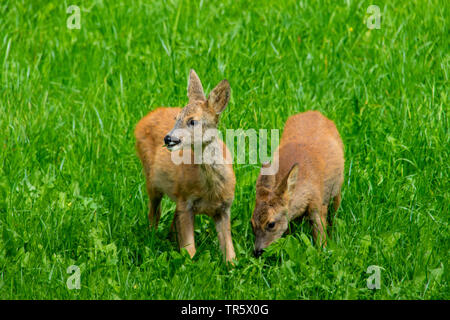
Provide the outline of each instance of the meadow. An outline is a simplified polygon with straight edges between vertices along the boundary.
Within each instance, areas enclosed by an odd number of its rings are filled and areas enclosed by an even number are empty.
[[[449,112],[449,1],[397,1],[265,1],[206,1],[82,0],[78,1],[8,0],[0,2],[0,299],[449,299]],[[168,198],[163,199],[161,223],[157,231],[148,230],[148,203],[142,166],[136,154],[133,131],[140,118],[157,106],[185,106],[187,76],[192,67],[198,72],[207,93],[222,79],[228,79],[232,89],[231,101],[221,117],[220,129],[281,129],[290,115],[307,110],[319,110],[336,123],[345,145],[346,164],[341,207],[336,214],[326,250],[314,245],[308,222],[293,222],[293,232],[276,242],[259,258],[253,257],[253,235],[250,222],[255,200],[255,184],[260,164],[234,164],[237,183],[232,212],[232,232],[237,258],[235,267],[224,265],[213,221],[205,216],[196,216],[196,256],[191,260],[168,235],[175,205]],[[380,29],[369,29],[367,8],[374,3],[381,9]],[[367,287],[368,267],[379,266],[381,288],[372,290]],[[69,5],[80,6],[80,29],[67,28]],[[79,267],[81,289],[68,289],[68,268],[73,265]]]

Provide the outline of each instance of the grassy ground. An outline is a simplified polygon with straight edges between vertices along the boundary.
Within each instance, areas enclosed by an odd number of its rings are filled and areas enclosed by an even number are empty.
[[[449,129],[448,110],[449,36],[449,1],[228,1],[101,1],[7,1],[0,3],[0,298],[51,299],[181,299],[449,299]],[[207,216],[196,217],[197,254],[191,262],[167,236],[175,205],[165,198],[161,226],[155,233],[148,230],[147,201],[141,165],[135,153],[133,131],[138,120],[155,106],[185,106],[188,69],[195,68],[207,92],[225,77],[231,82],[232,98],[221,120],[221,128],[282,128],[287,116],[309,109],[319,110],[335,121],[345,143],[346,165],[342,204],[332,229],[332,238],[326,251],[312,246],[309,224],[299,223],[296,232],[280,240],[260,259],[252,257],[253,239],[250,220],[254,204],[254,187],[259,168],[252,165],[235,165],[237,185],[232,212],[232,230],[238,261],[233,269],[223,264],[213,223]],[[368,30],[365,21],[370,4],[377,4],[382,12],[381,29]],[[66,8],[73,3],[81,7],[81,30],[68,30]],[[81,290],[67,290],[68,266],[77,264],[81,271]],[[368,266],[381,266],[381,289],[369,290],[366,284]]]

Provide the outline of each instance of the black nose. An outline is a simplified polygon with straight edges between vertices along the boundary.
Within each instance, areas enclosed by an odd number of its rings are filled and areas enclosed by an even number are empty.
[[[164,137],[164,141],[166,145],[171,146],[177,145],[177,144],[181,142],[181,140],[175,137],[169,136],[171,135],[167,135]]]
[[[254,254],[256,258],[257,257],[261,256],[264,251],[263,249],[258,249],[260,250],[254,250]]]

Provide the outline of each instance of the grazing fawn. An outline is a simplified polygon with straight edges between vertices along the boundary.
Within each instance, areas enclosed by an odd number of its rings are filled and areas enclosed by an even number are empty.
[[[162,196],[166,193],[176,204],[176,209],[171,229],[175,225],[180,249],[185,248],[192,257],[196,253],[194,238],[194,214],[206,214],[214,219],[221,249],[227,262],[232,262],[235,256],[230,227],[230,208],[234,197],[235,183],[235,177],[231,162],[231,155],[224,142],[215,135],[210,135],[205,139],[207,129],[217,129],[220,114],[227,106],[230,95],[230,86],[227,80],[222,80],[210,93],[206,99],[200,80],[194,70],[190,70],[188,86],[188,104],[183,108],[159,108],[151,112],[139,121],[135,129],[136,147],[144,168],[147,192],[149,197],[149,214],[150,226],[156,228],[160,218],[160,204]],[[193,149],[198,145],[201,151],[207,149],[220,150],[221,157],[217,161],[205,161],[201,163],[195,163]],[[187,153],[190,160],[179,163],[173,161],[174,152],[180,159]]]
[[[273,175],[259,175],[256,186],[256,203],[251,222],[255,236],[255,256],[261,255],[264,249],[274,241],[282,236],[288,228],[289,221],[302,216],[306,213],[312,223],[314,240],[322,245],[326,245],[327,211],[331,198],[334,203],[334,211],[339,208],[341,197],[341,187],[343,182],[344,158],[343,143],[334,123],[317,111],[308,111],[290,117],[286,122],[279,146],[274,154],[274,161],[278,161],[278,172]],[[267,167],[268,163],[262,166]]]

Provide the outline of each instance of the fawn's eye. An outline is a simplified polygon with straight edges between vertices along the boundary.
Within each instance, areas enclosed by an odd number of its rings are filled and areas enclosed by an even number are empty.
[[[197,125],[198,121],[193,119],[189,119],[191,120],[188,120],[188,124],[189,126],[193,126]]]
[[[267,227],[269,230],[274,228],[275,224],[275,222],[271,222],[267,224]]]

